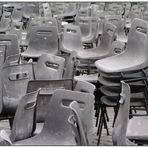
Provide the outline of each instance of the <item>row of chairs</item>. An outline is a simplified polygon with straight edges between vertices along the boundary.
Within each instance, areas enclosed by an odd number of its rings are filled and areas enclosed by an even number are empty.
[[[10,22],[9,25],[10,29],[1,31],[5,34],[0,36],[3,38],[0,41],[2,50],[1,79],[1,110],[3,119],[9,119],[12,130],[10,136],[4,132],[1,136],[2,137],[1,144],[10,144],[33,145],[71,145],[75,144],[82,145],[86,145],[90,144],[89,140],[86,136],[90,129],[84,124],[92,120],[90,112],[81,117],[78,117],[79,108],[76,102],[69,105],[66,100],[78,101],[80,107],[87,104],[91,111],[93,108],[93,96],[88,93],[93,94],[95,87],[87,82],[90,82],[96,85],[95,98],[95,105],[97,121],[96,126],[99,120],[98,133],[98,145],[99,143],[103,124],[108,132],[107,122],[108,118],[106,108],[109,106],[115,109],[114,125],[117,115],[119,106],[118,101],[121,90],[120,82],[122,79],[137,78],[142,76],[146,76],[147,59],[146,55],[147,43],[147,22],[140,19],[133,19],[138,16],[134,16],[131,20],[129,13],[125,18],[124,14],[118,14],[118,10],[126,8],[125,5],[109,5],[105,8],[106,3],[98,3],[99,7],[105,6],[100,14],[97,10],[94,18],[91,12],[97,4],[83,3],[77,4],[53,3],[32,3],[28,4],[24,3],[21,8],[17,5],[3,5],[3,11],[0,24],[1,22],[5,28],[3,21],[6,20]],[[142,107],[147,111],[146,96],[147,92],[143,92],[143,88],[147,84],[143,83],[132,84],[133,92],[132,91],[133,98],[131,108]],[[27,124],[23,121],[19,121],[23,113],[28,120]],[[22,100],[32,100],[23,107],[21,105],[27,102]],[[138,8],[134,11],[134,6],[126,6],[135,12]],[[28,131],[23,131],[19,129],[25,129],[24,126],[28,126]],[[33,109],[31,113],[24,112],[24,109],[28,110]],[[75,135],[75,140],[71,133],[73,128]],[[75,76],[75,71],[78,73],[84,75]],[[59,88],[67,89],[69,90],[55,90]],[[67,21],[66,25],[62,25],[63,21]],[[18,34],[12,31],[14,27]],[[66,77],[75,80],[65,80]],[[127,20],[130,20],[129,27],[127,24]],[[116,13],[113,12],[116,6]],[[75,89],[82,92],[75,92]],[[69,114],[73,111],[74,115]],[[137,62],[131,62],[132,59]],[[72,126],[71,129],[68,120]],[[70,107],[64,108],[65,105]],[[4,138],[5,133],[7,140]],[[91,104],[88,100],[92,100]],[[8,34],[13,32],[13,35]],[[81,97],[82,93],[85,96]],[[55,110],[56,106],[59,109]],[[137,94],[137,88],[139,91]]]

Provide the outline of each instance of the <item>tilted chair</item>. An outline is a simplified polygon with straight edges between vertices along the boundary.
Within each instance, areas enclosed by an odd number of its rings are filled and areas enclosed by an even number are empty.
[[[82,113],[78,103],[75,101],[74,101],[69,105],[72,110],[74,115],[71,115],[68,120],[72,127],[74,131],[76,137],[76,141],[80,144],[79,145],[83,146],[81,145],[85,146],[83,145],[88,145],[88,141],[86,133],[87,133],[86,127],[84,127],[84,123],[85,121],[83,119]]]
[[[120,99],[119,101],[120,105],[118,113],[115,124],[113,130],[112,135],[113,145],[119,146],[132,145],[130,144],[135,145],[131,143],[133,142],[128,141],[128,139],[126,137],[127,126],[129,119],[129,115],[130,99],[130,89],[129,85],[124,82],[120,82],[122,83],[122,90],[120,94]]]
[[[83,81],[78,81],[76,82],[71,79],[60,79],[58,80],[35,80],[29,81],[27,88],[27,93],[38,90],[40,88],[41,88],[41,92],[40,90],[39,95],[37,103],[37,122],[42,122],[44,121],[47,110],[47,106],[49,102],[50,101],[52,96],[56,89],[64,89],[77,91],[82,92],[89,93],[93,94],[95,89],[95,86],[93,84]]]
[[[10,136],[8,132],[4,132],[4,131],[0,133],[0,137],[4,140],[0,142],[0,145],[5,145],[4,141],[8,142],[11,146],[14,142],[28,138],[33,134],[36,125],[34,124],[36,108],[36,103],[39,90],[37,90],[37,91],[29,93],[23,96],[22,97],[20,103],[18,105],[17,111],[16,111],[13,123],[12,128],[10,132]]]

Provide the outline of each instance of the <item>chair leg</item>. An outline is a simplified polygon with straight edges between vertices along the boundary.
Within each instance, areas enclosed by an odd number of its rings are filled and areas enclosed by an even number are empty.
[[[12,117],[13,118],[9,118],[9,121],[10,129],[12,129],[13,122],[14,118]]]
[[[105,109],[105,113],[107,121],[108,123],[109,121],[109,119],[106,108]]]
[[[102,131],[103,123],[103,117],[101,115],[99,125],[97,133],[98,137],[98,140],[97,145],[101,144],[100,143],[100,140]]]
[[[112,127],[114,127],[114,126],[118,112],[117,106],[116,108],[115,106],[114,111],[115,112],[114,117]]]
[[[100,110],[100,105],[98,103],[98,107],[96,113],[96,118],[97,116],[96,121],[96,126],[97,128],[99,118]]]

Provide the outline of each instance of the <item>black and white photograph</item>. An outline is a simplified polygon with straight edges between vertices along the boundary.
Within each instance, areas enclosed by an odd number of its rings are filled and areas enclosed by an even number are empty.
[[[0,2],[0,146],[148,146],[148,46],[148,1],[90,1],[45,1],[26,1],[4,0]]]

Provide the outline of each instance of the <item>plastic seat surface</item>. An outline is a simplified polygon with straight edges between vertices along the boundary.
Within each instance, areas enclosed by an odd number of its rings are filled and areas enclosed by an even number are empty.
[[[101,71],[108,73],[120,72],[136,70],[144,68],[147,66],[147,55],[146,57],[148,43],[147,40],[148,39],[147,35],[147,31],[148,27],[147,26],[147,22],[143,20],[138,19],[134,19],[128,38],[127,46],[127,50],[124,52],[120,54],[113,57],[110,57],[105,59],[99,60],[95,62],[96,67]],[[133,62],[130,61],[135,61]]]
[[[148,140],[148,128],[147,130],[148,117],[144,116],[145,117],[134,117],[131,119],[130,119],[128,123],[126,136],[128,139],[139,140]]]
[[[74,80],[79,81],[77,80],[81,81],[85,81],[93,83],[96,83],[98,80],[98,73],[94,74],[84,75],[76,76],[75,75]]]
[[[56,90],[49,104],[49,109],[46,117],[44,126],[42,132],[37,135],[33,137],[15,143],[15,145],[76,145],[76,143],[70,126],[67,121],[69,116],[71,113],[71,109],[67,107],[66,106],[71,102],[75,100],[83,104],[81,104],[82,106],[85,101],[90,102],[92,98],[93,100],[93,95],[91,95],[87,93],[74,92],[66,90]],[[54,110],[55,106],[57,106],[56,109],[57,110]],[[88,104],[84,104],[88,106],[89,102]]]

